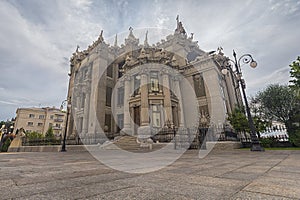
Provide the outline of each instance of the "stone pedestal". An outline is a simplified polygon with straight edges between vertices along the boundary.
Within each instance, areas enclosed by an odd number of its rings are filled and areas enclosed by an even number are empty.
[[[151,136],[151,130],[150,126],[142,126],[138,128],[138,135],[137,139],[140,144],[140,147],[147,147],[151,148],[153,143],[152,139],[150,138]]]

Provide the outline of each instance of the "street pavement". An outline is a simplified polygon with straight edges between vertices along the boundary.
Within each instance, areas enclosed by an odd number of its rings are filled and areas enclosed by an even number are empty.
[[[128,173],[111,169],[97,160],[87,152],[58,152],[0,153],[0,199],[118,199],[122,200],[129,199],[230,199],[300,199],[300,151],[279,151],[253,152],[238,149],[229,151],[213,151],[204,158],[200,159],[196,150],[190,150],[183,154],[180,158],[170,165],[157,171],[146,173]]]

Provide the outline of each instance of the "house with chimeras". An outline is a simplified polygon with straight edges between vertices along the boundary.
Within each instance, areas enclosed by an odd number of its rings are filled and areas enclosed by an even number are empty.
[[[77,48],[70,60],[70,78],[68,92],[68,100],[71,105],[68,121],[68,137],[95,138],[100,134],[107,133],[114,135],[120,135],[125,134],[135,136],[148,134],[152,135],[167,126],[185,129],[184,128],[204,126],[225,126],[227,114],[231,112],[237,104],[241,104],[241,97],[236,78],[231,72],[226,75],[222,75],[223,63],[229,59],[223,54],[221,46],[216,51],[206,52],[199,48],[198,42],[194,40],[192,32],[189,37],[178,17],[175,32],[153,45],[148,44],[148,36],[151,32],[146,31],[143,43],[135,36],[133,28],[130,27],[125,43],[119,46],[116,37],[113,45],[108,44],[104,39],[102,30],[97,40],[85,50],[81,51]]]

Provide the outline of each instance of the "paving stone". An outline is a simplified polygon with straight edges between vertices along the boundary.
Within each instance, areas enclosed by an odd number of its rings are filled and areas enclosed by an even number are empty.
[[[252,199],[261,200],[294,200],[293,198],[289,198],[281,196],[277,196],[265,194],[253,192],[252,192],[243,191],[239,192],[230,198],[230,200],[254,200]]]
[[[60,152],[0,153],[0,183],[1,199],[128,199],[296,199],[300,197],[300,151],[277,151],[255,152],[241,150],[213,152],[201,160],[198,156],[198,151],[192,150],[185,153],[175,162],[159,170],[148,173],[128,173],[112,169],[97,160],[87,152]],[[138,170],[152,169],[155,163],[151,166],[139,165],[133,166],[132,170]],[[111,162],[116,162],[117,156]],[[122,165],[128,165],[125,160]],[[162,157],[154,161],[159,162]]]

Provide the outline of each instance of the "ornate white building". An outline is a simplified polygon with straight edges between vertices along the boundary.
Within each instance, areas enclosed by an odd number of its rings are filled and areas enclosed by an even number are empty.
[[[232,72],[225,75],[221,73],[222,65],[227,59],[220,48],[215,52],[206,52],[200,49],[192,34],[189,38],[183,26],[177,17],[177,26],[174,33],[154,45],[148,45],[148,30],[146,33],[144,43],[140,44],[139,39],[135,37],[133,29],[129,28],[129,34],[123,45],[117,46],[117,39],[112,47],[103,40],[102,31],[96,42],[83,51],[76,50],[71,58],[71,68],[68,97],[72,104],[68,126],[68,135],[93,136],[104,132],[113,133],[123,133],[131,135],[142,134],[149,131],[158,130],[164,126],[189,127],[203,125],[223,125],[226,121],[227,116],[237,104],[241,104],[241,98],[237,82]]]

